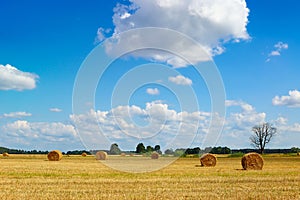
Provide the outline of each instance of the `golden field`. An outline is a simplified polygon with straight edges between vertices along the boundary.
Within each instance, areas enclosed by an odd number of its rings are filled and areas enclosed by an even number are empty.
[[[5,200],[26,199],[30,200],[45,199],[53,200],[58,199],[84,199],[86,200],[95,199],[170,199],[174,200],[181,199],[271,199],[300,199],[300,156],[285,156],[281,155],[273,156],[268,155],[264,157],[264,167],[262,171],[247,171],[243,170],[240,162],[241,158],[218,157],[217,164],[214,168],[197,167],[200,163],[198,158],[182,158],[176,161],[172,164],[160,170],[147,173],[127,173],[114,170],[95,160],[94,156],[89,156],[85,157],[79,156],[64,156],[62,160],[57,162],[53,161],[48,161],[46,155],[11,155],[8,157],[0,157],[0,199]],[[133,158],[127,156],[121,161],[130,163]],[[112,156],[108,159],[115,159]]]

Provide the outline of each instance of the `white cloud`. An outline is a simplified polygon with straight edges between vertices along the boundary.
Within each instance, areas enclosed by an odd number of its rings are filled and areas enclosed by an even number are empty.
[[[300,91],[296,90],[291,90],[293,91],[289,91],[289,95],[287,96],[275,96],[272,101],[273,105],[277,106],[281,106],[296,107],[300,107]]]
[[[249,104],[242,101],[230,100],[226,100],[225,104],[227,107],[236,106],[240,106],[244,112],[250,112],[254,110],[253,106]]]
[[[196,112],[191,113],[185,112],[177,112],[174,110],[169,109],[167,104],[156,102],[146,103],[145,109],[135,106],[119,106],[109,111],[99,111],[91,110],[87,113],[79,115],[71,115],[70,117],[83,139],[85,144],[92,149],[95,148],[108,148],[112,142],[117,142],[121,148],[129,149],[133,149],[139,142],[144,141],[145,144],[150,145],[160,144],[164,148],[167,146],[175,148],[189,146],[190,143],[194,138],[197,132],[201,135],[205,134],[207,132],[209,125],[210,113]],[[104,138],[100,140],[95,140],[95,138]]]
[[[50,108],[49,111],[54,112],[62,112],[62,110],[58,108]]]
[[[279,42],[274,45],[274,50],[269,53],[266,62],[268,62],[272,59],[270,57],[276,56],[280,56],[283,49],[284,50],[288,49],[288,47],[289,47],[287,43]]]
[[[27,149],[31,149],[50,150],[56,148],[66,148],[69,146],[79,146],[78,143],[80,143],[74,128],[72,125],[66,124],[59,122],[30,122],[23,120],[19,120],[14,122],[6,124],[1,127],[2,137],[2,143],[9,147],[13,147],[17,144],[23,148]]]
[[[275,120],[275,124],[282,125],[286,125],[288,121],[288,119],[283,117],[280,117]]]
[[[277,49],[276,51],[272,51],[269,55],[270,56],[280,56],[281,55],[279,51]]]
[[[252,126],[265,122],[266,116],[266,114],[262,112],[263,113],[258,113],[250,104],[240,101],[230,100],[226,100],[226,105],[227,107],[232,106],[238,106],[241,108],[241,112],[235,112],[230,113],[230,114],[226,121],[226,128],[232,130],[240,130],[244,131],[244,130],[248,131],[251,130]]]
[[[300,124],[298,123],[294,123],[293,125],[285,126],[281,127],[280,130],[283,131],[296,132],[300,133]]]
[[[101,42],[106,39],[107,35],[111,32],[111,29],[106,29],[101,27],[99,28],[98,28],[97,32],[97,36],[95,40],[95,43],[97,43]]]
[[[195,51],[196,47],[176,41],[172,36],[159,35],[159,33],[155,33],[153,38],[158,38],[166,48],[174,46],[182,51],[183,55],[187,56],[191,62],[196,63],[209,60],[209,56],[217,55],[224,52],[223,44],[230,41],[237,42],[249,39],[246,27],[248,23],[249,10],[245,0],[184,0],[186,1],[178,0],[129,0],[129,5],[119,3],[114,9],[113,22],[115,26],[113,35],[117,39],[117,34],[131,29],[147,27],[158,27],[171,29],[182,33],[192,38],[202,46],[206,53]],[[172,54],[165,53],[152,50],[135,55],[148,59],[152,59],[161,62],[165,62],[175,67],[185,67],[188,63],[182,59]],[[131,38],[127,38],[128,43],[123,43],[124,46],[130,44],[132,38],[134,38],[135,43],[143,43],[143,35],[134,34]],[[114,50],[123,48],[119,46]],[[100,35],[102,39],[103,34]],[[108,45],[110,49],[112,47]]]
[[[29,90],[34,89],[36,86],[36,82],[38,78],[38,76],[34,74],[27,72],[23,72],[12,66],[8,64],[4,66],[0,64],[0,90],[18,90],[16,91]]]
[[[13,112],[9,113],[4,113],[3,116],[5,118],[18,118],[29,117],[33,115],[31,113],[23,112]]]
[[[161,92],[156,88],[147,88],[146,92],[148,93],[146,94],[153,95],[157,95]]]
[[[211,121],[212,114],[208,112],[188,112],[184,111],[178,112],[169,108],[168,105],[161,102],[150,102],[143,108],[136,106],[120,106],[109,111],[98,111],[92,110],[88,113],[77,115],[71,115],[71,119],[87,145],[88,146],[101,146],[108,149],[112,142],[117,142],[121,148],[128,149],[132,149],[141,141],[148,145],[160,144],[163,148],[167,146],[175,148],[182,147],[190,145],[189,141],[194,141],[193,144],[200,146],[205,145],[205,137],[210,138],[213,132],[215,127],[223,125],[215,123],[213,125]],[[225,120],[225,123],[219,144],[235,148],[246,147],[250,146],[249,138],[251,134],[252,127],[266,121],[266,113],[262,112],[257,112],[253,106],[243,101],[227,100],[225,106],[237,106],[241,111],[231,112]],[[224,120],[216,114],[218,123]],[[106,138],[108,139],[97,140],[94,138]],[[192,135],[197,131],[198,135]],[[216,141],[217,137],[212,139]]]
[[[288,49],[288,44],[287,43],[279,42],[273,46],[275,47],[275,48],[280,51],[283,49]]]
[[[169,81],[174,83],[178,85],[192,85],[192,80],[188,78],[181,75],[177,75],[176,77],[169,77],[168,79]]]

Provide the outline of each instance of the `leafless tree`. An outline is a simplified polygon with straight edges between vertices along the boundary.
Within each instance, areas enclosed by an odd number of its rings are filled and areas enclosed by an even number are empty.
[[[253,127],[252,130],[254,133],[250,138],[251,143],[254,147],[258,149],[261,154],[264,153],[265,148],[266,144],[268,144],[273,136],[276,134],[277,130],[275,127],[274,127],[269,123],[264,123],[260,125],[258,125]]]

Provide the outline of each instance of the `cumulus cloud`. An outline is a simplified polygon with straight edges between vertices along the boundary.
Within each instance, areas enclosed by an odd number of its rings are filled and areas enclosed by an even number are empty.
[[[288,47],[289,47],[287,43],[279,42],[274,45],[274,50],[273,50],[268,54],[268,58],[267,58],[266,62],[269,62],[271,59],[271,57],[276,56],[280,56],[282,51],[288,49]]]
[[[224,52],[224,43],[231,41],[237,42],[241,40],[246,40],[250,38],[247,32],[247,28],[249,11],[245,0],[184,0],[129,0],[129,3],[124,4],[118,3],[114,9],[113,22],[115,27],[113,35],[114,39],[118,40],[118,34],[131,29],[150,27],[157,27],[171,29],[184,34],[194,39],[205,51],[201,52],[195,51],[196,47],[174,40],[171,35],[167,36],[156,33],[153,38],[162,42],[166,48],[175,46],[183,52],[191,60],[192,64],[209,60],[209,57],[220,54]],[[161,62],[165,62],[175,67],[183,67],[189,64],[186,61],[171,54],[155,51],[145,51],[137,55],[144,58],[151,59]],[[135,43],[143,43],[143,35],[135,34],[131,38],[127,38],[128,41],[135,41]],[[99,35],[103,38],[102,29]],[[119,46],[115,49],[123,48]],[[122,45],[128,45],[126,42]],[[110,49],[112,45],[108,45]],[[131,40],[133,38],[136,40]]]
[[[112,142],[118,143],[120,147],[128,150],[132,149],[140,142],[151,145],[160,144],[162,148],[171,147],[175,149],[181,147],[185,147],[189,146],[191,141],[196,145],[202,147],[206,147],[206,139],[216,142],[218,138],[211,138],[210,135],[214,136],[215,127],[222,126],[222,123],[217,124],[225,119],[213,113],[200,111],[195,112],[177,111],[170,109],[167,104],[160,102],[148,102],[144,108],[137,106],[120,106],[107,111],[99,111],[91,110],[87,113],[69,116],[87,145],[87,146],[108,148]],[[226,100],[226,107],[234,106],[240,109],[228,114],[226,118],[221,137],[217,143],[234,148],[250,147],[249,138],[253,126],[266,122],[266,113],[257,111],[252,105],[243,101],[231,100]],[[281,120],[281,127],[287,126],[286,121],[283,117]],[[210,121],[214,115],[217,119],[217,122]],[[104,138],[99,141],[94,138]],[[292,130],[296,130],[297,126],[295,125]],[[212,141],[210,144],[215,145]]]
[[[146,94],[153,95],[157,95],[161,92],[156,88],[147,88],[146,92],[148,93]]]
[[[49,150],[56,147],[57,148],[68,147],[66,146],[73,144],[75,147],[80,142],[73,126],[69,124],[65,124],[60,122],[29,122],[25,120],[18,120],[11,123],[6,124],[1,127],[2,137],[2,142],[5,142],[5,145],[10,146],[15,146],[16,143],[26,149],[33,149],[31,148],[44,149]]]
[[[29,90],[34,89],[36,86],[36,82],[38,78],[38,76],[34,74],[27,72],[23,72],[12,66],[8,64],[6,65],[1,65],[0,63],[0,90],[18,90],[16,91]]]
[[[206,134],[206,132],[209,127],[210,114],[203,112],[177,112],[169,108],[167,104],[156,102],[148,102],[144,108],[136,106],[119,106],[109,111],[100,111],[90,110],[88,113],[76,115],[71,115],[70,117],[87,146],[91,148],[109,148],[109,145],[113,142],[117,142],[119,146],[128,149],[133,149],[139,142],[143,141],[150,145],[160,144],[164,148],[168,146],[170,148],[187,147],[197,134]],[[98,140],[94,138],[103,138]]]
[[[295,132],[296,132],[300,133],[300,124],[298,123],[294,123],[293,125],[285,126],[280,127],[281,132],[282,131]]]
[[[56,108],[50,108],[49,111],[54,112],[62,112],[62,109]]]
[[[97,36],[95,40],[95,43],[101,42],[107,38],[107,36],[111,31],[111,29],[106,29],[101,27],[99,28],[98,28],[97,32]]]
[[[284,117],[279,117],[275,120],[275,124],[282,125],[286,125],[288,121],[288,119]]]
[[[223,132],[220,139],[219,144],[220,145],[230,146],[232,148],[242,148],[249,147],[250,143],[249,142],[249,138],[253,126],[260,124],[266,121],[266,113],[262,112],[257,112],[253,106],[243,101],[237,100],[227,100],[225,103],[226,107],[237,107],[237,111],[231,111],[226,118],[224,127]]]
[[[254,110],[253,106],[249,104],[242,101],[230,100],[226,100],[225,104],[227,107],[236,106],[240,106],[244,112],[250,112]]]
[[[178,85],[192,85],[192,80],[188,78],[181,75],[177,75],[176,77],[169,77],[168,79],[169,81]]]
[[[29,117],[33,115],[31,113],[23,112],[13,112],[9,113],[4,113],[3,116],[5,118],[18,118]]]
[[[296,107],[300,107],[300,91],[296,90],[291,90],[293,91],[289,91],[289,95],[287,96],[275,96],[272,100],[273,105],[277,106],[281,106]]]

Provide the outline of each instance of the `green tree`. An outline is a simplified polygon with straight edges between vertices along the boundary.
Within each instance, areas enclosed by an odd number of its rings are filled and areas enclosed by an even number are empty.
[[[166,149],[164,153],[168,155],[173,155],[174,153],[173,149]]]
[[[136,153],[145,153],[146,151],[145,147],[143,143],[139,143],[136,148]]]
[[[146,151],[149,152],[153,152],[154,150],[154,148],[149,145],[149,146],[146,147]]]
[[[300,148],[294,147],[292,147],[291,150],[292,153],[299,153],[300,152]]]
[[[119,149],[118,144],[115,143],[111,145],[109,153],[113,155],[119,155],[121,152],[120,147]]]
[[[186,149],[176,149],[174,153],[174,156],[178,157],[185,156],[185,153]]]
[[[160,154],[162,154],[162,153],[160,149],[160,145],[155,145],[154,150],[155,151]]]
[[[226,147],[222,147],[221,146],[217,147],[213,147],[210,152],[210,153],[217,154],[230,154],[231,152],[230,148]]]

